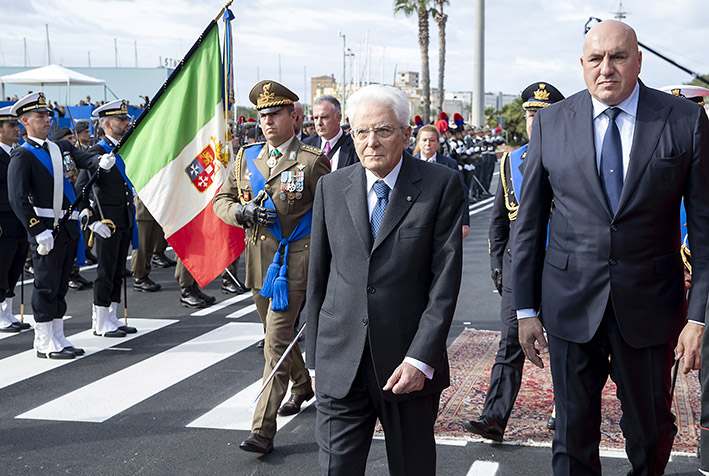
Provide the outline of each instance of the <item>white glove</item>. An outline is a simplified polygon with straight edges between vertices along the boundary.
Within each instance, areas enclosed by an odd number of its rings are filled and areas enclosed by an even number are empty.
[[[35,236],[35,238],[38,244],[38,250],[37,250],[40,255],[47,255],[53,248],[54,244],[54,240],[51,230],[45,230],[44,231]]]
[[[114,166],[115,162],[115,156],[110,154],[105,154],[100,157],[99,163],[99,167],[107,171],[111,169]]]
[[[89,220],[90,215],[90,211],[88,208],[84,208],[79,215],[79,223],[81,228],[86,228],[87,225]]]
[[[97,221],[89,225],[89,229],[100,236],[105,239],[109,238],[111,235],[111,230],[106,224],[99,221]]]

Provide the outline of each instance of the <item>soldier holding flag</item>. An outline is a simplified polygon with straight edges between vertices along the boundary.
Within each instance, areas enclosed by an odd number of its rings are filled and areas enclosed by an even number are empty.
[[[318,179],[330,171],[329,161],[320,149],[301,143],[294,135],[295,114],[293,103],[299,99],[292,91],[274,81],[266,80],[256,84],[248,96],[259,112],[261,125],[268,144],[252,144],[241,149],[222,189],[215,197],[213,205],[217,216],[230,225],[247,229],[246,286],[252,288],[259,315],[266,329],[264,353],[265,357],[264,378],[268,377],[294,336],[294,324],[304,298],[306,289],[313,196]],[[271,453],[276,429],[276,413],[287,415],[297,413],[304,402],[312,398],[311,380],[305,367],[299,348],[295,345],[258,400],[249,437],[239,446],[242,450],[259,453]],[[289,374],[294,380],[291,398],[278,410],[288,388]]]

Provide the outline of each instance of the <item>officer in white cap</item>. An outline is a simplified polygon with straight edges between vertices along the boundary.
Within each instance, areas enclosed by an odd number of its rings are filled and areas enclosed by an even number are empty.
[[[24,227],[10,207],[7,184],[7,172],[10,162],[11,149],[19,142],[19,130],[17,117],[10,113],[11,105],[0,109],[0,332],[19,332],[24,329],[29,329],[30,325],[20,321],[14,316],[12,306],[15,285],[21,275],[24,263],[29,247]]]
[[[57,225],[62,216],[66,214],[75,199],[74,189],[63,173],[63,162],[73,160],[80,169],[98,166],[108,172],[113,166],[115,158],[107,154],[100,157],[78,150],[68,141],[51,142],[47,138],[51,128],[51,110],[43,92],[35,92],[24,97],[14,104],[11,109],[27,132],[27,142],[12,151],[8,175],[9,198],[11,206],[28,233],[34,268],[34,288],[32,296],[32,307],[36,324],[34,345],[38,358],[71,359],[84,353],[83,349],[76,348],[64,337],[63,318],[67,308],[65,299],[71,267],[76,256],[79,264],[83,264],[83,246],[78,222],[79,214],[73,211],[64,226],[58,229]],[[93,231],[103,233],[102,228],[94,226]],[[88,211],[82,213],[87,217]]]

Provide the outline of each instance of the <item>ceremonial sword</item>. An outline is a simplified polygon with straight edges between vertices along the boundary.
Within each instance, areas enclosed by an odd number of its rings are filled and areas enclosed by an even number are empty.
[[[276,372],[281,365],[304,331],[308,323],[304,323],[301,329],[290,344],[288,346],[266,380],[263,385],[254,399],[252,403],[256,403],[265,390],[268,385],[273,378]]]

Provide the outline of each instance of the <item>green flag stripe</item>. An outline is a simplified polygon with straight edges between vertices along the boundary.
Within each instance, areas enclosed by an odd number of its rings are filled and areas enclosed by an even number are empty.
[[[126,164],[126,172],[136,189],[140,191],[155,174],[176,157],[193,139],[195,135],[208,121],[214,117],[216,104],[221,101],[221,64],[218,28],[212,28],[195,51],[185,63],[183,68],[171,82],[156,103],[152,105],[138,126],[121,146],[120,153]]]

